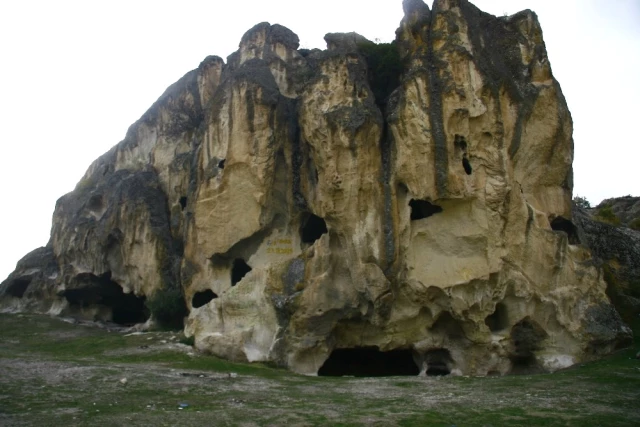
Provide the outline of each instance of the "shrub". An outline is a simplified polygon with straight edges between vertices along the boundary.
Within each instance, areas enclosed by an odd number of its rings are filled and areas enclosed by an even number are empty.
[[[176,288],[165,288],[157,291],[146,300],[146,304],[152,315],[160,327],[172,329],[183,329],[183,319],[188,313],[184,299],[181,290]]]
[[[590,203],[585,197],[577,196],[573,199],[574,204],[579,207],[585,209],[590,209],[591,207]]]
[[[640,231],[640,217],[638,217],[634,219],[629,223],[629,228]]]
[[[605,205],[598,210],[596,217],[597,220],[615,225],[620,225],[620,221],[613,211],[612,207],[609,205]]]
[[[380,106],[384,105],[392,91],[400,85],[400,77],[404,67],[395,41],[391,43],[376,43],[367,41],[358,44],[359,52],[363,55],[366,60],[368,69],[368,78],[371,89],[375,97],[376,103]]]
[[[195,336],[185,337],[187,336],[182,336],[179,341],[181,343],[193,347],[195,344]]]

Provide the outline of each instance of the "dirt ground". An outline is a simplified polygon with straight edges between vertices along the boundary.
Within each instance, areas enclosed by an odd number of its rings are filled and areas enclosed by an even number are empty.
[[[72,426],[220,425],[239,426],[286,425],[483,426],[623,426],[640,425],[640,361],[635,358],[638,344],[607,359],[552,374],[477,378],[411,376],[371,378],[335,377],[306,377],[259,365],[235,364],[195,352],[176,331],[140,333],[113,325],[79,324],[45,316],[0,314],[0,425],[13,426],[67,425]]]

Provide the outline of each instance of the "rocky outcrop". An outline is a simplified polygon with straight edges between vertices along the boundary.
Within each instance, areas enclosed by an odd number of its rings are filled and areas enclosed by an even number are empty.
[[[392,45],[375,45],[355,33],[326,35],[328,50],[298,50],[298,36],[282,26],[262,23],[248,31],[226,63],[212,56],[170,88],[129,131],[125,140],[92,164],[75,191],[61,198],[55,210],[50,245],[41,251],[54,272],[28,269],[26,259],[1,287],[4,307],[28,308],[32,289],[45,289],[52,309],[130,323],[147,319],[143,298],[159,300],[179,288],[188,310],[185,329],[201,350],[235,360],[273,362],[301,373],[331,375],[350,373],[502,374],[556,369],[612,351],[630,336],[608,299],[602,275],[575,233],[571,210],[573,140],[571,117],[557,81],[553,77],[536,15],[529,10],[502,19],[483,13],[465,0],[436,0],[432,11],[420,0],[404,0],[405,14]]]
[[[597,219],[599,208],[588,210],[574,206],[574,219],[582,243],[590,249],[595,264],[602,269],[604,278],[607,284],[607,294],[624,320],[628,323],[637,327],[640,323],[640,266],[637,262],[640,258],[640,232],[623,226],[617,226]],[[627,224],[637,217],[635,210],[638,198],[625,197],[604,200],[599,206],[615,206],[615,215]]]
[[[622,197],[606,199],[596,206],[590,213],[597,217],[601,217],[604,213],[605,218],[600,218],[606,220],[614,220],[610,222],[618,223],[635,230],[640,230],[640,197],[626,196]],[[609,215],[607,215],[607,211],[610,211]]]

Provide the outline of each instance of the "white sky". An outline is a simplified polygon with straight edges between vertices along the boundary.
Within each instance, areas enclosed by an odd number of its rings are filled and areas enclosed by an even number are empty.
[[[401,0],[286,0],[200,1],[129,0],[89,1],[4,0],[0,4],[0,282],[6,278],[22,255],[47,243],[56,199],[72,190],[91,162],[123,138],[127,130],[168,87],[211,53],[225,58],[236,49],[243,32],[262,21],[285,25],[299,35],[302,48],[324,47],[324,33],[355,31],[371,39],[390,41],[402,17]],[[640,195],[639,181],[636,177],[640,141],[635,126],[640,119],[633,106],[640,96],[640,0],[475,0],[477,7],[496,15],[511,14],[526,8],[534,10],[540,19],[554,75],[560,82],[574,120],[575,162],[575,194],[585,196],[594,204],[611,196]]]

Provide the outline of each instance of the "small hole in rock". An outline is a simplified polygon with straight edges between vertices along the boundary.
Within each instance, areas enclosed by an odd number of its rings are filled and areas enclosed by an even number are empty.
[[[568,237],[568,243],[572,245],[580,244],[580,240],[578,234],[576,226],[570,221],[561,216],[558,216],[552,220],[550,224],[552,229],[555,231],[560,231],[566,233]]]
[[[497,332],[505,329],[508,325],[507,311],[506,306],[502,303],[497,303],[495,309],[495,311],[490,315],[485,318],[485,323],[489,328],[492,332]]]
[[[464,151],[466,151],[467,147],[467,145],[465,137],[460,135],[456,134],[454,138],[454,146],[458,149]]]
[[[22,298],[28,287],[31,282],[31,279],[16,279],[8,286],[6,290],[6,294],[18,298]]]
[[[231,283],[233,287],[248,273],[252,270],[250,266],[242,259],[238,258],[233,261],[231,273]]]
[[[473,174],[472,173],[472,167],[467,157],[465,155],[462,160],[462,164],[466,174],[469,175]]]
[[[400,376],[411,376],[418,375],[420,371],[413,358],[412,352],[408,349],[383,352],[376,347],[357,347],[355,348],[335,349],[321,367],[318,372],[318,376],[343,376],[347,375],[361,377]]]
[[[95,212],[100,211],[103,209],[103,199],[102,195],[98,194],[91,196],[87,205],[88,209]]]
[[[313,244],[317,240],[324,234],[328,232],[325,220],[322,218],[313,214],[309,214],[309,216],[304,220],[300,231],[301,239],[302,243]]]
[[[179,202],[181,206],[181,209],[184,210],[186,208],[187,204],[187,198],[186,196],[182,196],[181,198],[180,196]]]
[[[428,351],[425,355],[425,359],[427,364],[426,376],[442,376],[449,375],[451,372],[450,366],[453,362],[450,353],[447,349],[437,349]]]
[[[417,220],[426,218],[443,211],[442,207],[433,204],[426,200],[410,199],[409,205],[411,209],[410,220]]]
[[[192,299],[192,308],[199,308],[207,304],[214,299],[218,298],[218,295],[208,288],[207,290],[195,293]]]
[[[224,169],[225,165],[225,163],[226,159],[223,159],[218,162],[218,168],[220,169]]]

